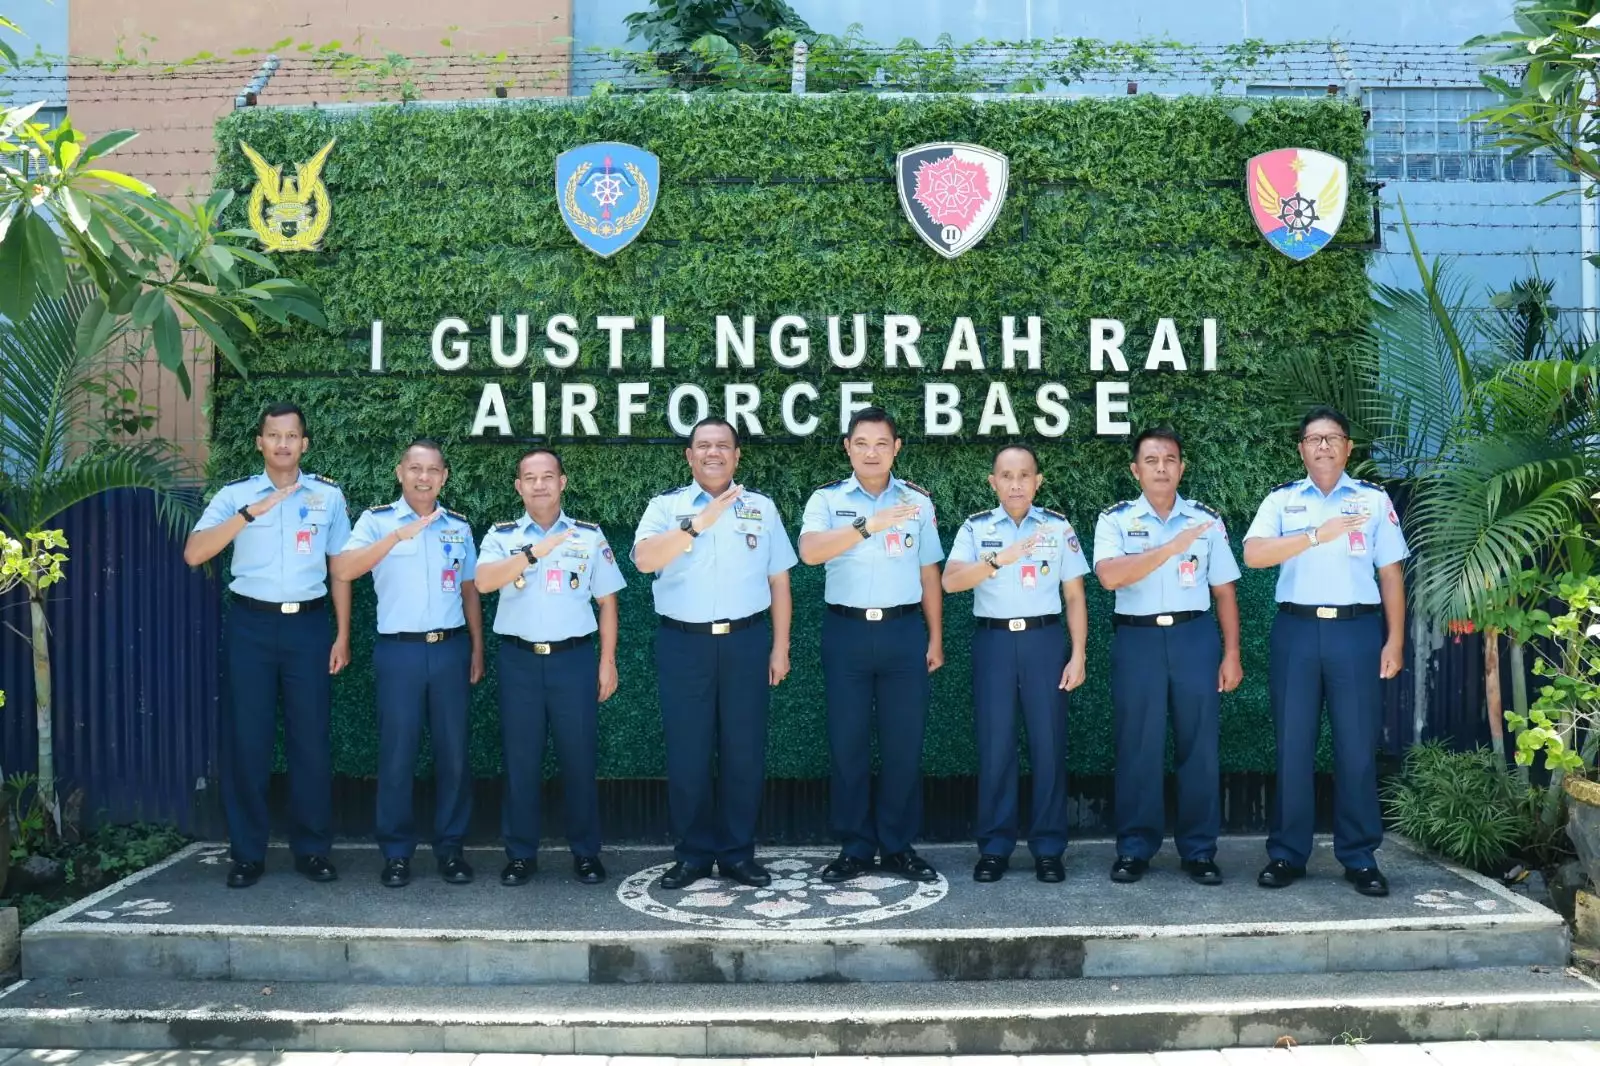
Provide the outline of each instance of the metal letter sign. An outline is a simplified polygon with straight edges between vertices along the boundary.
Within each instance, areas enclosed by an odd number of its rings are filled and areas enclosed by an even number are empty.
[[[1293,260],[1305,260],[1327,245],[1339,229],[1347,201],[1348,167],[1343,160],[1323,152],[1300,148],[1285,148],[1257,155],[1248,161],[1246,171],[1247,194],[1255,224],[1271,245]]]
[[[566,151],[557,157],[555,176],[561,216],[579,243],[601,257],[607,257],[623,249],[641,233],[655,207],[659,186],[660,163],[656,156],[635,146],[614,142],[596,142]]]
[[[316,251],[331,222],[331,205],[328,193],[320,174],[337,139],[332,139],[307,162],[299,165],[294,178],[283,178],[281,165],[273,166],[247,144],[238,142],[258,178],[248,204],[248,218],[264,249],[271,252]]]
[[[979,146],[956,143],[937,143],[918,146],[899,153],[896,165],[896,181],[902,208],[919,236],[942,256],[953,259],[977,244],[991,228],[1006,198],[1009,166],[1006,156]]]

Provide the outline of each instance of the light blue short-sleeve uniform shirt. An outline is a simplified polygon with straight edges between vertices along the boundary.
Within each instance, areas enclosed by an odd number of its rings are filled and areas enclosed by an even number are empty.
[[[460,514],[444,508],[444,514],[414,538],[399,541],[372,571],[377,597],[377,629],[380,634],[423,632],[456,628],[466,625],[461,596],[462,584],[475,578],[477,556],[470,523]],[[345,550],[368,547],[419,517],[403,499],[366,510],[357,521]]]
[[[1308,476],[1276,487],[1262,503],[1244,539],[1300,535],[1339,515],[1364,515],[1367,521],[1360,529],[1314,546],[1281,564],[1275,593],[1277,601],[1312,606],[1337,606],[1381,603],[1376,569],[1408,558],[1409,550],[1400,529],[1399,520],[1387,492],[1378,485],[1342,474],[1332,491],[1325,496]]]
[[[739,620],[768,609],[771,605],[770,576],[788,571],[798,560],[775,503],[764,495],[746,488],[741,497],[725,510],[718,521],[691,542],[690,547],[658,572],[651,588],[657,613],[681,622],[698,623]],[[679,526],[682,520],[699,514],[714,496],[693,482],[652,498],[636,530],[634,545]]]
[[[853,608],[890,608],[922,601],[921,567],[939,562],[945,557],[936,527],[935,507],[927,490],[892,475],[883,492],[875,497],[867,493],[854,475],[815,489],[806,506],[800,535],[851,526],[858,517],[870,518],[880,510],[910,503],[921,508],[916,518],[877,533],[825,562],[825,602]]]
[[[619,592],[625,585],[610,545],[597,525],[572,519],[562,512],[547,530],[525,513],[520,520],[497,523],[484,535],[479,552],[479,563],[495,562],[520,554],[525,545],[535,545],[548,536],[565,529],[572,532],[551,555],[525,568],[518,580],[501,588],[492,631],[533,642],[554,642],[593,634],[598,628],[593,600]]]
[[[1017,541],[1038,534],[1039,540],[1030,554],[1002,568],[974,588],[974,616],[982,618],[1010,619],[1060,614],[1063,605],[1060,584],[1089,572],[1081,544],[1066,515],[1033,505],[1018,523],[1001,506],[971,515],[958,530],[949,557],[951,562],[976,563],[986,551],[1002,551]]]
[[[351,532],[345,497],[336,483],[317,474],[300,472],[295,490],[270,511],[247,524],[232,543],[230,592],[246,597],[276,603],[303,602],[327,595],[327,556],[342,552]],[[265,471],[224,484],[209,502],[193,531],[198,532],[223,524],[241,508],[267,498],[276,490]]]
[[[1207,522],[1213,524],[1185,554],[1168,560],[1145,578],[1115,591],[1115,612],[1138,616],[1190,611],[1205,611],[1211,607],[1210,587],[1237,581],[1241,574],[1229,543],[1221,514],[1202,504],[1176,496],[1172,510],[1164,522],[1144,495],[1136,499],[1122,502],[1102,512],[1097,521],[1094,545],[1094,563],[1154,550],[1174,539],[1187,528]]]

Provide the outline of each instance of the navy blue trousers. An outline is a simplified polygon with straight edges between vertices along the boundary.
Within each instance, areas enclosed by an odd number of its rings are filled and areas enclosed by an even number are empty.
[[[327,855],[331,844],[330,646],[332,625],[325,609],[290,615],[262,612],[235,605],[229,610],[226,630],[228,691],[223,720],[221,784],[233,861],[264,862],[269,834],[268,790],[276,739],[276,713],[282,699],[290,792],[290,846],[295,855]]]
[[[413,813],[413,796],[417,757],[424,721],[429,726],[434,764],[435,801],[433,847],[436,856],[459,855],[471,813],[471,785],[468,763],[468,716],[471,643],[466,633],[435,644],[377,639],[374,650],[379,747],[376,823],[376,836],[385,859],[410,858],[417,845]]]
[[[1115,814],[1119,855],[1148,860],[1160,850],[1165,834],[1165,746],[1169,717],[1173,731],[1178,797],[1175,845],[1182,860],[1214,859],[1220,826],[1219,737],[1220,695],[1217,689],[1222,645],[1215,618],[1209,614],[1169,627],[1116,626],[1112,642],[1112,688],[1116,739]]]
[[[870,861],[879,850],[886,855],[906,851],[920,832],[922,817],[921,758],[930,691],[926,659],[928,635],[922,615],[916,612],[876,623],[829,613],[823,615],[822,644],[831,771],[830,780],[831,822],[844,854]],[[880,770],[875,793],[872,778],[872,743],[875,711]]]
[[[655,651],[664,732],[669,808],[678,859],[692,866],[708,866],[713,859],[729,864],[753,858],[755,833],[765,779],[765,750],[769,702],[768,665],[771,647],[770,625],[760,623],[726,635],[687,633],[663,626],[657,628]]]
[[[506,783],[502,809],[502,831],[509,859],[536,859],[540,838],[540,801],[547,736],[554,744],[563,787],[563,809],[567,841],[574,856],[597,856],[600,849],[597,778],[598,705],[597,653],[592,641],[545,656],[502,640],[498,658],[499,705]]]
[[[1063,628],[1057,624],[1015,633],[980,625],[973,633],[974,718],[978,759],[977,841],[982,855],[1010,856],[1019,836],[1018,785],[1019,774],[1017,709],[1020,704],[1027,735],[1032,776],[1032,818],[1027,834],[1029,850],[1036,856],[1061,856],[1067,841],[1066,766],[1068,694],[1059,688],[1067,657]]]
[[[1385,623],[1379,613],[1346,620],[1322,620],[1279,613],[1271,631],[1271,697],[1277,741],[1277,786],[1267,845],[1268,856],[1304,867],[1312,852],[1314,820],[1314,764],[1322,706],[1326,702],[1332,734],[1336,793],[1334,832],[1335,857],[1348,869],[1375,866],[1374,853],[1383,841],[1375,753],[1381,734],[1382,694],[1379,670]]]

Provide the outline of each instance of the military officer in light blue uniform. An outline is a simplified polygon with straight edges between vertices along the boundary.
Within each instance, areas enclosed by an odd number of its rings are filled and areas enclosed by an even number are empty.
[[[1263,502],[1245,536],[1243,561],[1251,568],[1281,567],[1275,594],[1280,606],[1271,634],[1271,688],[1277,743],[1277,795],[1267,843],[1269,862],[1257,878],[1261,887],[1281,888],[1304,876],[1312,847],[1314,814],[1313,769],[1322,705],[1326,702],[1333,740],[1336,788],[1334,852],[1348,879],[1362,895],[1387,896],[1390,887],[1375,858],[1383,837],[1375,758],[1381,732],[1382,680],[1399,676],[1403,661],[1405,622],[1404,560],[1409,553],[1392,502],[1381,486],[1350,478],[1345,472],[1352,449],[1349,422],[1339,411],[1323,407],[1310,410],[1301,423],[1298,450],[1308,476],[1276,487]]]
[[[823,870],[822,879],[835,883],[858,877],[880,852],[882,870],[917,881],[935,882],[939,874],[911,847],[922,822],[921,757],[932,675],[944,662],[939,564],[943,557],[932,499],[924,489],[892,476],[892,465],[903,443],[893,418],[881,407],[854,411],[843,440],[853,475],[815,490],[806,505],[800,539],[800,557],[810,565],[825,565],[826,614],[823,621],[822,652],[828,707],[831,819],[842,853]],[[871,764],[874,709],[877,719],[881,771],[874,796]]]
[[[470,883],[474,873],[461,853],[472,806],[468,757],[468,706],[470,689],[484,674],[480,599],[475,585],[476,553],[471,526],[465,516],[439,506],[438,496],[450,473],[438,443],[422,438],[409,445],[395,471],[403,496],[391,503],[369,509],[359,517],[345,550],[332,561],[333,573],[349,581],[372,572],[377,595],[377,639],[374,650],[379,739],[376,835],[386,862],[380,879],[388,888],[408,885],[416,837],[413,826],[413,785],[422,725],[426,718],[432,739],[436,796],[433,849],[440,876],[450,884]]]
[[[1085,681],[1087,624],[1083,577],[1088,568],[1079,539],[1064,514],[1033,505],[1042,480],[1034,450],[1021,444],[1004,447],[996,454],[988,481],[1000,501],[997,507],[971,515],[958,530],[942,580],[946,593],[974,590],[973,680],[978,769],[978,860],[972,876],[981,884],[1000,880],[1019,836],[1017,707],[1020,700],[1032,767],[1032,819],[1026,835],[1038,880],[1052,884],[1064,880],[1063,854],[1067,837],[1066,760],[1068,693]],[[1064,603],[1071,650],[1060,628]]]
[[[222,790],[232,849],[228,886],[249,887],[262,876],[269,832],[268,791],[275,739],[275,718],[281,690],[290,791],[290,845],[296,870],[314,882],[336,881],[337,872],[330,860],[331,818],[330,678],[349,663],[350,582],[328,579],[328,557],[341,551],[351,532],[345,499],[337,483],[299,468],[311,441],[302,410],[291,403],[268,407],[259,421],[255,444],[265,460],[265,472],[229,482],[212,498],[185,544],[184,561],[199,566],[232,545],[230,600],[225,636],[228,688],[222,722]],[[327,600],[333,603],[334,633],[330,633]]]
[[[519,460],[514,487],[525,508],[521,518],[495,524],[482,540],[475,581],[480,593],[500,592],[493,628],[500,637],[498,691],[506,780],[501,820],[508,860],[500,881],[509,886],[525,885],[534,872],[540,836],[540,798],[547,733],[553,741],[562,778],[566,835],[578,881],[596,885],[606,878],[600,852],[597,775],[598,705],[617,691],[618,592],[625,584],[612,550],[599,526],[570,518],[561,507],[567,480],[560,458],[549,449],[531,449]]]
[[[761,889],[772,882],[769,872],[754,859],[754,839],[764,781],[765,747],[770,690],[788,675],[792,602],[788,572],[797,558],[774,501],[734,481],[741,452],[735,427],[714,416],[696,424],[684,453],[694,481],[652,498],[636,530],[632,558],[641,573],[657,574],[651,589],[659,620],[655,651],[664,732],[669,805],[678,861],[659,879],[663,888],[682,889],[711,874],[713,860],[722,877]]]
[[[1169,714],[1174,734],[1178,803],[1175,843],[1184,872],[1197,883],[1216,886],[1223,878],[1214,858],[1221,825],[1219,747],[1220,693],[1235,690],[1242,679],[1236,582],[1240,577],[1219,512],[1177,494],[1184,468],[1181,439],[1171,429],[1149,429],[1136,437],[1130,469],[1144,493],[1105,510],[1097,521],[1094,549],[1096,574],[1104,588],[1115,591],[1112,651],[1112,693],[1116,719],[1115,817],[1119,844],[1110,879],[1126,884],[1140,880],[1165,837],[1164,773],[1165,741]],[[1207,617],[1214,597],[1218,623]]]

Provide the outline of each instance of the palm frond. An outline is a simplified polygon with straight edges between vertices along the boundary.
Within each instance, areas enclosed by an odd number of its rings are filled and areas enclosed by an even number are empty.
[[[185,478],[191,473],[188,461],[165,441],[152,441],[99,450],[78,456],[55,468],[20,494],[22,507],[0,514],[0,522],[14,536],[29,528],[41,528],[70,507],[101,494],[120,489],[148,490],[157,494],[158,512],[164,524],[176,535],[184,533],[200,513],[200,500],[196,491],[185,486]]]
[[[28,480],[62,457],[71,427],[71,393],[87,369],[87,361],[78,352],[75,335],[78,321],[87,305],[97,297],[92,289],[78,285],[59,297],[38,299],[28,316],[15,323],[0,323],[0,412],[0,467],[10,478]]]

